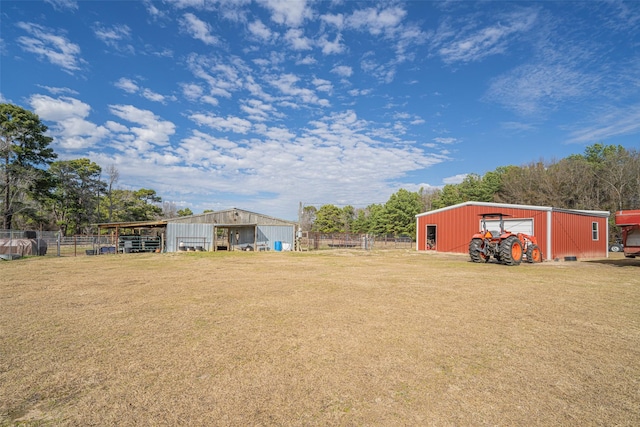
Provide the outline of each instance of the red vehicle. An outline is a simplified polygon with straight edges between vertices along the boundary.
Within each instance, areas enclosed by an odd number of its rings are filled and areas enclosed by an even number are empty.
[[[615,213],[615,221],[617,226],[621,227],[622,231],[622,240],[624,255],[629,258],[635,258],[636,256],[640,256],[640,210],[622,210]]]
[[[481,227],[481,231],[473,235],[469,245],[469,253],[470,257],[473,262],[488,262],[492,256],[499,262],[506,265],[519,265],[524,257],[529,263],[542,262],[543,258],[540,248],[538,247],[536,237],[522,233],[512,233],[504,229],[504,222],[503,218],[510,215],[499,213],[486,213],[482,215]],[[498,219],[499,225],[499,230],[489,230],[487,226],[487,220]]]

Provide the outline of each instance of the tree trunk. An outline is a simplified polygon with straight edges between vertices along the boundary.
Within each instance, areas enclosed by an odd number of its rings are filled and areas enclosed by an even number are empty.
[[[7,154],[4,159],[5,161],[5,187],[4,198],[3,221],[3,229],[7,230],[11,229],[12,216],[11,212],[11,208],[10,201],[11,203],[10,192],[10,176],[8,168],[9,164],[9,159]]]

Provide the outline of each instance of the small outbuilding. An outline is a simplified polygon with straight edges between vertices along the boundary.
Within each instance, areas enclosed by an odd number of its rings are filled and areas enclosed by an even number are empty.
[[[184,250],[202,250],[206,251],[229,250],[293,250],[295,244],[297,223],[241,209],[234,208],[227,210],[210,212],[189,216],[167,219],[166,232],[166,252],[174,252]]]
[[[154,221],[97,224],[101,233],[107,230],[114,230],[116,237],[116,250],[120,252],[162,252],[240,250],[252,251],[269,250],[294,250],[296,239],[297,223],[241,209],[234,209],[215,211],[194,215]]]
[[[608,257],[608,220],[610,215],[608,211],[574,210],[538,206],[477,202],[470,201],[416,215],[417,225],[416,250],[436,250],[442,252],[467,253],[471,237],[480,230],[481,214],[499,212],[505,215],[505,229],[514,233],[522,232],[536,237],[545,259],[549,260],[573,256],[580,258]]]

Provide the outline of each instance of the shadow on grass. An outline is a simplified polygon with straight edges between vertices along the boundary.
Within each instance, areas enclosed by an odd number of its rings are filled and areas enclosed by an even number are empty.
[[[596,263],[613,266],[620,267],[640,267],[640,258],[636,257],[637,258],[605,259],[590,260],[586,260],[583,262],[592,263]]]

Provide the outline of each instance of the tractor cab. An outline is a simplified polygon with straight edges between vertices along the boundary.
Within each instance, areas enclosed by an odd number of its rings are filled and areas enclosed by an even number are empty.
[[[524,258],[530,263],[537,262],[542,262],[542,254],[539,248],[535,237],[521,233],[515,234],[509,231],[505,230],[504,222],[504,218],[511,215],[500,213],[485,213],[481,215],[481,228],[480,232],[473,235],[469,245],[469,253],[470,257],[473,262],[487,262],[492,257],[496,259],[499,263],[507,265],[519,265]],[[499,229],[489,229],[488,221],[494,223],[497,219]]]
[[[503,235],[506,231],[504,226],[504,222],[503,218],[509,216],[508,214],[496,213],[486,213],[484,214],[480,214],[481,218],[481,234],[488,238],[497,238]],[[494,220],[498,218],[499,224],[499,229],[491,228],[490,230],[487,224],[487,220]],[[491,233],[488,236],[487,233]]]

